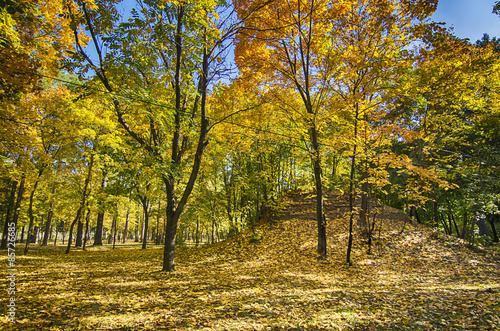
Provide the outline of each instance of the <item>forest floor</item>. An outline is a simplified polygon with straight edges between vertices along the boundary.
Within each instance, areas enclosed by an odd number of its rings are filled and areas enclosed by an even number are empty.
[[[259,243],[250,243],[252,231],[248,230],[237,236],[211,246],[177,248],[176,272],[161,273],[162,247],[154,246],[142,251],[137,244],[121,245],[114,250],[110,246],[89,247],[87,251],[75,249],[68,255],[64,254],[65,247],[32,247],[29,255],[23,256],[20,245],[17,251],[16,268],[15,325],[7,322],[7,253],[2,253],[0,259],[1,316],[0,330],[27,330],[500,330],[500,254],[495,250],[479,248],[472,249],[459,240],[443,235],[438,235],[426,227],[388,218],[377,222],[373,254],[367,254],[366,243],[355,241],[352,267],[345,264],[348,221],[340,216],[328,221],[328,259],[318,261],[316,251],[316,224],[314,220],[312,196],[288,199],[285,210],[274,224],[264,223],[255,227],[262,237]]]

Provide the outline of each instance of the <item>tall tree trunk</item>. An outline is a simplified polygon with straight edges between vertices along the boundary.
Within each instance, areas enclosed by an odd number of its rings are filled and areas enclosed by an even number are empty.
[[[42,246],[46,246],[48,245],[49,237],[51,234],[51,227],[53,215],[53,211],[54,203],[55,202],[51,201],[49,209],[47,216],[47,220],[45,224],[45,230]],[[56,188],[54,187],[52,191],[53,196],[56,192]]]
[[[87,203],[87,209],[85,227],[85,231],[83,245],[83,250],[87,249],[86,248],[87,241],[89,236],[89,232],[90,216],[90,209],[88,201]]]
[[[198,246],[199,242],[199,217],[197,218],[196,229],[196,246]]]
[[[102,242],[103,237],[103,233],[104,217],[105,213],[103,203],[102,201],[98,201],[99,209],[100,209],[98,213],[97,218],[96,228],[94,236],[94,241],[93,245],[96,246],[102,246],[103,244],[103,240]],[[103,191],[106,190],[107,184],[107,174],[104,170],[103,173],[103,178],[101,183],[101,187]]]
[[[142,249],[146,249],[148,236],[149,220],[149,201],[147,197],[145,196],[141,196],[140,199],[142,204],[144,216],[143,228],[142,245]]]
[[[16,181],[12,181],[12,186],[10,194],[8,200],[8,205],[5,220],[2,238],[1,245],[2,250],[7,248],[8,236],[9,231],[8,230],[10,221],[10,217],[13,211],[14,207],[15,198],[18,182]]]
[[[114,216],[113,215],[112,232],[112,237],[113,249],[115,249],[116,240],[117,230],[117,226],[118,212],[116,209]],[[116,208],[118,207],[117,205]]]
[[[33,210],[33,205],[34,195],[38,185],[41,176],[45,167],[46,166],[42,166],[42,167],[39,171],[37,179],[33,187],[32,191],[30,195],[30,200],[28,212],[29,218],[30,220],[28,228],[27,239],[24,251],[24,255],[28,255],[29,246],[31,239],[32,232],[33,228],[34,219]]]
[[[156,245],[160,244],[159,230],[160,224],[160,217],[161,203],[161,199],[158,199],[158,210],[157,217],[156,228],[155,243]]]
[[[354,206],[354,183],[355,167],[357,151],[357,143],[354,143],[350,174],[349,195],[349,232],[347,252],[346,262],[350,265],[352,265],[351,257],[351,253],[353,240],[353,228]],[[357,139],[358,127],[359,104],[355,104],[354,131],[354,138]]]
[[[98,213],[97,217],[96,228],[94,236],[94,241],[93,246],[102,246],[103,244],[103,229],[105,212],[103,211],[102,211]]]
[[[14,207],[14,211],[12,219],[12,222],[17,232],[17,224],[21,207],[22,198],[25,190],[25,181],[26,177],[23,173],[17,192],[17,195],[16,202]],[[0,248],[3,249],[7,249],[8,234],[8,230],[7,232],[4,232],[2,239],[1,247]]]
[[[58,245],[57,244],[58,232],[58,228],[56,225],[56,229],[54,239],[54,246]]]
[[[441,219],[443,226],[444,229],[446,234],[451,235],[451,228],[449,228],[447,223],[442,213],[440,213]]]
[[[127,238],[128,234],[129,221],[130,213],[130,209],[127,209],[126,220],[124,229],[123,234],[123,236],[122,243],[126,243]]]
[[[324,211],[323,185],[322,180],[322,172],[319,145],[318,139],[318,135],[315,124],[313,124],[310,130],[310,134],[312,142],[313,148],[313,161],[314,175],[316,190],[316,214],[318,234],[318,243],[317,250],[320,259],[325,259],[327,255],[326,222]]]
[[[83,212],[82,211],[82,216],[77,225],[77,231],[75,243],[75,247],[82,247],[83,245],[84,228],[84,224],[81,219],[82,219],[85,213]]]
[[[454,224],[455,229],[457,237],[460,238],[462,238],[460,234],[459,228],[457,223],[456,222],[453,214],[451,213],[448,214],[451,215],[451,218]]]
[[[487,215],[487,220],[490,225],[492,232],[492,239],[494,243],[498,243],[499,241],[499,239],[497,231],[495,227],[495,219],[500,219],[500,215],[496,214],[491,214]]]

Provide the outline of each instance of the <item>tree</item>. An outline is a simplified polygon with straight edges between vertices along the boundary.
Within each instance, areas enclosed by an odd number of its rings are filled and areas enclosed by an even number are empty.
[[[97,55],[97,62],[93,61],[84,48],[82,40],[74,29],[76,51],[72,69],[78,68],[82,74],[92,71],[97,84],[106,90],[112,102],[117,121],[121,127],[156,163],[167,192],[167,218],[163,271],[174,271],[175,238],[179,220],[194,186],[200,167],[209,129],[207,114],[207,101],[209,82],[214,76],[209,71],[217,68],[228,41],[237,32],[237,25],[228,25],[224,31],[219,25],[228,24],[231,14],[219,20],[215,9],[226,8],[225,3],[206,0],[201,2],[166,3],[154,1],[139,4],[139,10],[134,10],[129,22],[118,23],[119,16],[112,3],[101,3],[96,7],[83,1],[79,3],[83,17],[76,17],[69,6],[69,14],[74,18],[73,27],[81,23],[87,27]],[[176,183],[185,175],[188,179],[182,182],[183,188],[179,190]],[[187,157],[191,157],[192,165],[186,168]],[[188,142],[197,139],[194,147]],[[111,51],[105,54],[105,48]],[[191,44],[188,48],[186,40]]]

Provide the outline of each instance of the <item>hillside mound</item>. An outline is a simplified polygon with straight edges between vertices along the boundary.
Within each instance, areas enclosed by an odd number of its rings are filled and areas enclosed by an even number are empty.
[[[275,295],[274,308],[287,313],[274,315],[286,325],[302,325],[291,321],[310,320],[298,329],[349,329],[349,325],[357,329],[419,329],[452,330],[493,329],[500,324],[500,258],[497,252],[479,248],[473,249],[459,239],[438,233],[423,225],[410,222],[405,214],[391,207],[378,205],[374,200],[370,201],[372,208],[376,206],[381,211],[376,220],[373,247],[370,254],[365,240],[355,235],[352,257],[354,265],[350,267],[346,264],[346,254],[348,234],[347,199],[335,193],[327,192],[325,202],[327,219],[328,257],[325,261],[318,260],[316,251],[317,241],[315,214],[315,195],[303,193],[287,196],[279,203],[282,207],[274,218],[263,222],[235,237],[184,258],[188,260],[206,261],[199,253],[212,261],[210,266],[217,273],[230,273],[237,282],[237,288],[258,289],[259,296],[265,293]],[[254,316],[251,308],[247,307],[247,316]],[[235,322],[227,320],[229,326]]]

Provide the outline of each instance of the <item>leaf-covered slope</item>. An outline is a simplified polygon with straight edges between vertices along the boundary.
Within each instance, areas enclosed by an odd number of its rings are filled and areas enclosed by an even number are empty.
[[[216,245],[197,248],[185,248],[178,251],[176,273],[170,274],[157,272],[162,249],[139,250],[137,246],[125,246],[113,251],[108,249],[77,251],[67,256],[52,248],[37,248],[30,257],[18,256],[18,295],[16,299],[18,324],[14,330],[74,330],[78,329],[129,330],[346,330],[395,330],[477,330],[495,329],[500,323],[500,282],[498,254],[484,250],[477,252],[450,238],[437,238],[429,228],[389,218],[379,222],[372,255],[366,254],[366,244],[356,240],[352,268],[345,264],[347,222],[327,208],[329,255],[327,260],[316,260],[316,226],[313,216],[314,198],[303,195],[288,198],[278,219],[271,224],[263,221],[254,228],[261,237],[259,243],[251,243],[252,229]],[[327,204],[342,204],[333,198]]]

